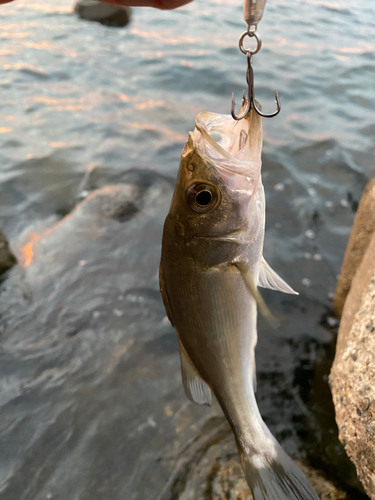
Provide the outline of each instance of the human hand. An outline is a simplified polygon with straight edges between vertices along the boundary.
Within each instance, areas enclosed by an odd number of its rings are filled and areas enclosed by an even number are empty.
[[[152,7],[165,10],[169,10],[177,8],[188,3],[193,0],[100,0],[106,3],[122,6],[145,6]],[[12,2],[13,0],[0,0],[0,5]]]
[[[169,10],[174,9],[191,2],[193,0],[100,0],[100,1],[111,4],[115,5],[126,6],[131,6],[152,7],[165,10]]]

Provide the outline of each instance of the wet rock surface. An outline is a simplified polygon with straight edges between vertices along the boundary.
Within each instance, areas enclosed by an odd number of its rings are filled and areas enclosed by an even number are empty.
[[[356,466],[358,474],[366,491],[371,498],[375,498],[375,448],[374,444],[375,428],[375,376],[374,372],[375,354],[375,233],[373,235],[353,280],[345,304],[337,344],[337,350],[330,377],[332,391],[335,407],[340,440],[344,443],[346,451]]]
[[[129,23],[131,16],[131,9],[128,7],[117,5],[112,5],[94,0],[78,0],[74,7],[74,10],[80,18],[91,21],[98,22],[105,25],[119,27],[124,27]]]
[[[337,317],[341,317],[346,299],[353,279],[369,244],[373,233],[375,232],[375,178],[367,184],[363,194],[358,209],[352,230],[346,250],[335,294],[333,305],[334,311]]]
[[[335,485],[320,473],[312,468],[300,463],[298,464],[306,475],[315,490],[319,494],[320,500],[348,500],[354,498],[340,488]]]
[[[121,174],[93,169],[81,183],[81,202],[72,212],[25,244],[19,258],[21,265],[13,268],[0,290],[0,375],[3,381],[0,403],[0,500],[84,499],[169,500],[250,499],[239,465],[234,439],[217,403],[210,408],[191,404],[183,393],[176,335],[166,317],[158,287],[158,269],[162,226],[173,190],[173,180],[148,170],[130,170]],[[363,498],[357,487],[355,471],[338,441],[327,377],[332,358],[335,329],[329,326],[327,303],[305,293],[297,298],[265,290],[264,299],[283,326],[273,331],[260,317],[257,356],[258,399],[260,410],[268,426],[289,454],[312,467],[310,475],[322,478],[315,486],[323,498],[346,498],[338,484],[353,498]],[[276,268],[287,277],[288,266]],[[116,185],[103,185],[108,182],[121,182]]]
[[[0,229],[0,280],[2,275],[16,264],[16,259],[10,249],[9,244],[5,236]]]

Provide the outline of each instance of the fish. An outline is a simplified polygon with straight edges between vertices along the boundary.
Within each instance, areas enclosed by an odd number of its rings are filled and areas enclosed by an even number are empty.
[[[256,384],[255,349],[257,342],[257,308],[264,308],[257,287],[264,287],[292,294],[296,293],[267,263],[262,255],[265,230],[265,195],[261,177],[261,159],[263,140],[262,120],[252,107],[244,119],[235,122],[231,116],[207,112],[200,113],[196,118],[194,132],[190,132],[182,152],[180,166],[170,209],[164,223],[160,269],[160,287],[167,314],[177,333],[181,363],[182,381],[187,397],[196,404],[211,405],[213,392],[233,431],[246,480],[255,500],[319,500],[303,473],[285,452],[262,420],[255,397]]]

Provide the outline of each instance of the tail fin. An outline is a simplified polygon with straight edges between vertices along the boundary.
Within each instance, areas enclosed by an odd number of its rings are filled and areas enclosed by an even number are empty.
[[[265,458],[260,456],[248,456],[244,451],[238,442],[238,449],[243,470],[249,487],[255,500],[319,500],[319,498],[300,469],[294,463],[288,455],[283,450],[279,444],[277,444],[277,454],[276,458],[269,461]]]

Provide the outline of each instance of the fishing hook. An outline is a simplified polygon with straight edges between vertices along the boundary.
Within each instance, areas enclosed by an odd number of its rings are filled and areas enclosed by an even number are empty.
[[[249,29],[242,34],[239,40],[239,47],[242,53],[244,53],[247,57],[247,71],[246,76],[248,88],[248,97],[245,96],[245,91],[243,92],[242,103],[242,107],[247,100],[246,110],[240,115],[235,115],[235,104],[234,93],[232,93],[231,112],[233,119],[240,120],[244,118],[249,112],[252,106],[261,117],[270,118],[275,116],[280,112],[281,108],[277,90],[275,92],[275,99],[277,106],[276,111],[270,114],[266,114],[261,112],[256,103],[254,89],[254,74],[252,66],[252,56],[258,52],[262,45],[261,39],[259,37],[255,32]],[[255,37],[257,44],[256,48],[254,50],[244,49],[243,43],[246,36]]]

